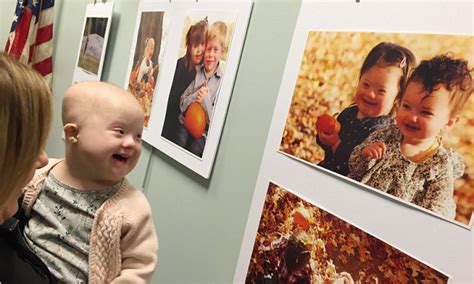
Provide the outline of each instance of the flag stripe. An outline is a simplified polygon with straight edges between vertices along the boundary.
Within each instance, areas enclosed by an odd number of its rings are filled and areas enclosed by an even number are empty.
[[[30,63],[34,64],[38,62],[42,61],[51,56],[53,47],[52,46],[49,42],[46,42],[46,43],[38,45],[35,48],[35,55],[33,59],[32,57],[32,62]]]
[[[49,9],[41,11],[40,15],[39,16],[39,26],[40,28],[46,25],[49,25],[53,23],[54,17],[54,10],[53,8],[49,8]]]
[[[23,13],[17,25],[13,42],[10,50],[8,52],[16,58],[19,59],[22,53],[28,38],[29,29],[30,21],[31,23],[32,14],[31,10],[27,8],[25,8]]]
[[[52,59],[53,58],[49,57],[48,58],[44,60],[33,65],[33,68],[37,70],[42,76],[44,76],[50,73],[52,73]]]
[[[52,63],[53,39],[54,0],[17,0],[17,4],[15,9],[15,13],[10,32],[5,47],[5,51],[15,57],[22,62],[30,65],[42,74],[51,87],[53,62]]]
[[[10,37],[8,37],[7,40],[4,51],[7,53],[9,52],[10,46]]]
[[[46,42],[52,39],[53,33],[53,27],[51,23],[50,25],[39,28],[37,33],[36,40],[36,44],[38,45]]]
[[[31,63],[33,58],[35,49],[35,45],[30,45],[29,51],[28,62],[29,63]]]
[[[36,26],[37,25],[30,25],[29,28],[28,36],[24,47],[19,59],[20,61],[25,62],[30,65],[31,63],[32,58],[34,55],[33,53],[35,48],[34,43],[36,36],[37,31]]]

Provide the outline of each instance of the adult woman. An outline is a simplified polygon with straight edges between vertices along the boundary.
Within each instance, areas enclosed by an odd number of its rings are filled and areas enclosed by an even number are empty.
[[[52,116],[52,97],[48,86],[42,77],[32,69],[4,53],[0,53],[0,225],[0,283],[47,283],[51,281],[48,269],[42,263],[24,244],[17,219],[10,219],[18,210],[18,200],[21,195],[21,190],[31,179],[36,169],[44,166],[47,162],[47,156],[43,150],[50,128]]]

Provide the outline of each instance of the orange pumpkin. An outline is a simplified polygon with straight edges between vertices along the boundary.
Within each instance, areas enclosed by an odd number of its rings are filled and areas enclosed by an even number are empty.
[[[308,230],[310,226],[311,222],[311,215],[309,211],[303,207],[299,207],[294,211],[294,215],[293,216],[295,225],[300,227],[305,230]]]
[[[184,125],[188,132],[196,139],[201,137],[206,127],[206,115],[205,111],[201,105],[201,104],[197,102],[192,102],[189,106],[186,112],[184,121]]]
[[[338,133],[340,130],[341,126],[340,124],[335,117],[332,116],[327,114],[322,114],[324,115],[319,116],[317,120],[316,126],[318,130],[323,132],[327,134],[330,134],[334,132]]]

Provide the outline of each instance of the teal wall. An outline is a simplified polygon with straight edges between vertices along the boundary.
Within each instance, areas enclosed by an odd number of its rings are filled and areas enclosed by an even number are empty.
[[[128,178],[138,187],[144,186],[144,190],[151,204],[160,242],[159,263],[152,283],[228,283],[232,282],[267,135],[301,1],[289,0],[283,1],[255,0],[238,72],[212,175],[209,180],[205,180],[157,150],[145,144],[139,164]],[[54,70],[53,92],[55,97],[55,115],[53,129],[47,147],[48,154],[52,157],[62,157],[64,148],[61,138],[60,106],[63,92],[70,86],[87,4],[94,1],[56,0]],[[119,86],[124,85],[138,5],[138,1],[126,0],[116,0],[114,6],[114,13],[102,79]],[[11,22],[15,0],[0,0],[0,47],[4,45]]]

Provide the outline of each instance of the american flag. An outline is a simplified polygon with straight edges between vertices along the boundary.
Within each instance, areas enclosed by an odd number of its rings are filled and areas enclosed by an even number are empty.
[[[46,78],[51,87],[52,77],[52,56],[53,44],[52,40],[53,36],[54,0],[18,0],[16,5],[15,14],[5,48],[5,52],[15,57],[22,62],[32,66],[35,69]]]

